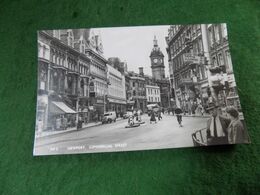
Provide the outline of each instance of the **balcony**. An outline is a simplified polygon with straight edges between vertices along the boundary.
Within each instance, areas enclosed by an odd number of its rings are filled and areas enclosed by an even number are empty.
[[[224,72],[225,66],[226,65],[221,65],[223,66],[213,66],[209,68],[210,72],[215,74],[218,73]]]

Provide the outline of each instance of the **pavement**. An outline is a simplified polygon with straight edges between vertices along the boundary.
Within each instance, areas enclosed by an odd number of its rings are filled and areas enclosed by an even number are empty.
[[[147,115],[143,115],[142,119],[145,123],[135,128],[124,128],[127,124],[127,120],[119,120],[113,123],[89,127],[76,131],[72,131],[54,135],[41,137],[35,139],[34,155],[47,155],[60,154],[83,153],[108,152],[117,151],[130,151],[137,150],[160,149],[168,148],[189,147],[194,146],[193,141],[191,136],[195,131],[206,127],[207,119],[206,117],[183,117],[183,127],[180,127],[175,116],[171,115],[163,115],[163,120],[150,124],[150,119]]]
[[[75,127],[71,127],[73,128],[68,128],[65,130],[52,130],[46,131],[36,132],[35,134],[35,138],[38,138],[45,137],[53,135],[62,134],[74,131],[78,131],[79,130]],[[90,127],[102,125],[102,122],[92,122],[90,123],[84,124],[83,123],[82,128],[88,128]],[[123,118],[117,118],[117,121],[123,120]]]
[[[192,115],[185,114],[187,115],[183,115],[183,117],[197,117],[208,118],[212,116],[209,114],[203,114],[205,115],[197,114],[190,114]]]

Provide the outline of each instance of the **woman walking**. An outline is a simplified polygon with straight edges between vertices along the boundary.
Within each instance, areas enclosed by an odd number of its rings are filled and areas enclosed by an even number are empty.
[[[227,111],[228,117],[229,117],[231,121],[229,125],[227,130],[228,134],[228,141],[230,144],[241,143],[248,142],[247,140],[248,138],[245,131],[242,123],[239,118],[239,114],[237,110],[234,108],[228,108]]]
[[[155,116],[155,114],[153,110],[152,109],[150,120],[150,124],[153,122],[157,123]]]

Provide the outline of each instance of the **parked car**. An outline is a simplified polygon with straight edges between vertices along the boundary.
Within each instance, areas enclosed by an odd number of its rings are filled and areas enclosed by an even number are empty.
[[[103,119],[102,120],[102,124],[107,123],[111,123],[112,121],[116,122],[116,112],[113,111],[105,113]]]
[[[125,119],[129,118],[130,115],[132,115],[132,111],[127,111],[127,112],[123,114],[123,119]]]

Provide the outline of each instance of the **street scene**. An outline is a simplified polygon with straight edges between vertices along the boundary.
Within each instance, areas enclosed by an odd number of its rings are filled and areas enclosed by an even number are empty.
[[[38,83],[36,125],[35,132],[34,155],[43,155],[81,153],[123,151],[172,148],[243,143],[250,143],[241,108],[236,85],[228,42],[227,27],[226,23],[215,24],[174,25],[79,29],[47,30],[38,31]]]
[[[43,153],[54,154],[59,153],[63,154],[74,153],[99,152],[108,151],[144,150],[151,149],[176,148],[181,147],[188,147],[193,146],[193,143],[191,135],[196,128],[198,130],[204,128],[207,118],[205,117],[186,117],[183,122],[183,128],[179,128],[176,116],[166,114],[162,116],[164,118],[156,123],[150,124],[150,117],[147,115],[143,116],[143,120],[145,123],[135,128],[125,128],[127,123],[126,119],[114,123],[91,127],[89,128],[84,128],[78,131],[72,131],[57,135],[52,135],[54,136],[40,138],[35,146],[35,153]]]

